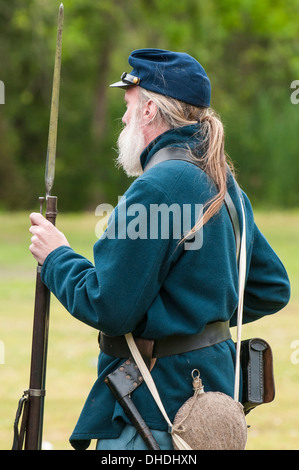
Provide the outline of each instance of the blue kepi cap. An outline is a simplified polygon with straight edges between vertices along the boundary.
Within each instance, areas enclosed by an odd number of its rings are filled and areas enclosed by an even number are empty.
[[[133,69],[130,73],[123,73],[120,81],[109,86],[124,88],[131,86],[139,86],[143,88],[163,95],[168,96],[198,107],[210,107],[211,87],[210,81],[204,69],[199,62],[187,53],[175,52],[159,49],[140,49],[132,52],[127,60]]]

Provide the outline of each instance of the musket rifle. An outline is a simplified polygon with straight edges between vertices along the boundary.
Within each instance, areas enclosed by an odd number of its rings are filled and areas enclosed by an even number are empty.
[[[41,266],[37,265],[34,314],[30,374],[29,389],[25,391],[19,402],[14,425],[14,435],[13,450],[22,450],[24,445],[25,450],[41,450],[42,442],[43,422],[47,356],[50,302],[50,292],[41,279]],[[39,198],[40,204],[40,211],[42,214],[44,201],[46,200],[46,219],[55,225],[57,213],[57,197],[50,194],[54,183],[59,102],[60,78],[64,8],[62,3],[59,8],[56,48],[54,70],[50,117],[46,166],[45,176],[46,196]],[[22,414],[22,421],[20,432],[18,425]]]

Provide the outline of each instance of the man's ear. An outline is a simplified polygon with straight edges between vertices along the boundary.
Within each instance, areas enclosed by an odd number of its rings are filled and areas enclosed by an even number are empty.
[[[155,117],[157,113],[158,109],[155,103],[150,99],[145,103],[142,114],[144,126],[150,123]]]

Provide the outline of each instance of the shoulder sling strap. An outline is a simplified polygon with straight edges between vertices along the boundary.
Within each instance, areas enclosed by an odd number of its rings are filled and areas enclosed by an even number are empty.
[[[240,225],[238,215],[234,204],[227,190],[226,192],[224,202],[231,220],[235,236],[237,261],[239,270],[238,303],[237,326],[236,359],[235,378],[234,399],[238,401],[239,395],[240,367],[241,335],[243,312],[243,305],[246,274],[246,223],[243,197],[240,189],[238,186],[242,212],[242,222],[243,228],[241,237]],[[188,149],[176,147],[165,147],[154,154],[147,165],[145,166],[144,171],[148,170],[160,162],[171,160],[181,160],[189,162],[197,166],[199,166],[196,160]]]
[[[235,373],[234,396],[234,401],[239,401],[240,369],[241,328],[242,324],[243,305],[246,271],[246,224],[244,206],[241,193],[240,197],[242,212],[242,220],[243,224],[242,237],[240,235],[239,223],[234,228],[235,234],[241,239],[236,246],[240,246],[239,266],[239,280],[238,291],[239,295],[238,302],[237,331],[236,362]],[[132,333],[127,333],[125,337],[132,355],[138,367],[141,372],[146,383],[160,410],[168,424],[169,430],[175,443],[180,450],[192,450],[186,442],[178,435],[173,431],[171,422],[168,417],[161,400],[155,384],[149,370],[146,366],[134,340]],[[182,149],[178,149],[178,152],[169,151],[165,152],[163,148],[163,154],[161,150],[154,155],[155,163],[151,161],[150,166],[166,160],[177,159],[189,161],[196,164],[186,152],[182,152]],[[236,217],[236,210],[231,200],[227,199],[229,202],[227,206],[233,225]],[[146,169],[150,168],[147,165]]]
[[[173,160],[179,160],[186,161],[193,164],[198,167],[199,166],[195,158],[194,159],[187,149],[175,147],[167,147],[162,149],[155,153],[147,165],[145,166],[144,171],[148,170],[159,163],[166,161]],[[239,220],[237,212],[234,204],[228,191],[226,191],[224,202],[228,212],[233,227],[235,238],[236,245],[237,261],[239,260],[240,248],[241,241]]]

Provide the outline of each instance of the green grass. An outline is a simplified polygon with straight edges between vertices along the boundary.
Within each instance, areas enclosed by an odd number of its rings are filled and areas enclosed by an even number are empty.
[[[260,407],[249,414],[247,420],[249,427],[247,449],[275,449],[292,450],[299,449],[299,364],[291,363],[291,342],[299,339],[299,247],[298,243],[299,223],[299,212],[257,212],[256,220],[265,235],[277,252],[288,270],[292,285],[292,300],[282,312],[252,324],[244,326],[243,337],[259,336],[269,341],[273,349],[275,366],[276,398],[273,403]],[[13,435],[13,423],[18,401],[24,391],[28,386],[29,376],[36,264],[29,251],[30,238],[28,214],[17,213],[13,214],[0,214],[0,340],[5,347],[5,363],[0,365],[0,450],[11,449]],[[96,378],[97,340],[97,332],[74,319],[66,311],[52,295],[51,302],[50,329],[47,368],[47,391],[44,422],[44,440],[50,442],[54,449],[71,449],[68,440],[90,389]],[[56,225],[65,233],[74,249],[92,260],[92,247],[96,240],[95,227],[98,220],[93,214],[59,214]]]

